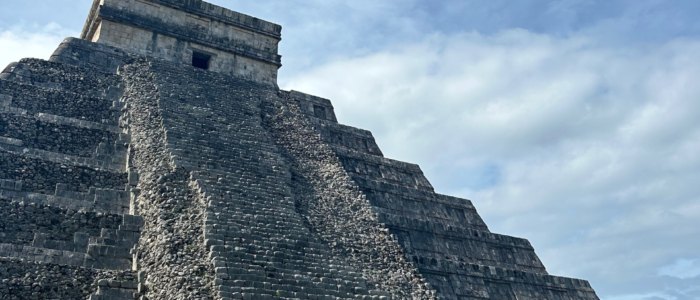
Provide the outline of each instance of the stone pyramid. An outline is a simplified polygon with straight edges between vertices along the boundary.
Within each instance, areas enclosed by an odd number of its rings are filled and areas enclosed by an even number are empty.
[[[385,158],[370,132],[337,123],[330,100],[276,87],[277,71],[282,64],[276,48],[281,38],[281,26],[197,0],[95,0],[80,39],[66,38],[48,61],[27,58],[6,67],[0,77],[0,300],[11,299],[418,299],[474,300],[478,299],[559,300],[599,299],[587,281],[550,276],[527,240],[491,233],[470,201],[435,193],[419,166]]]

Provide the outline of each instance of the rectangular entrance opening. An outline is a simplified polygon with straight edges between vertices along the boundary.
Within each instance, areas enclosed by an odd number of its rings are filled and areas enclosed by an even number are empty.
[[[211,59],[211,55],[209,55],[195,51],[194,53],[193,51],[192,66],[195,66],[194,67],[206,70],[209,68],[210,61]]]

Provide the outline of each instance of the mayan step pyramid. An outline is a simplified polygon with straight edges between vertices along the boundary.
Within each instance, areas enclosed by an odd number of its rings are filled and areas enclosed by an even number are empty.
[[[277,50],[281,37],[281,26],[197,0],[95,0],[80,38],[66,38],[48,61],[27,58],[6,67],[0,77],[0,300],[9,299],[442,299],[501,299],[538,300],[599,299],[587,281],[550,276],[528,240],[491,233],[470,201],[435,193],[419,166],[385,158],[370,132],[337,123],[331,101],[295,91],[281,91],[275,83],[282,59]]]

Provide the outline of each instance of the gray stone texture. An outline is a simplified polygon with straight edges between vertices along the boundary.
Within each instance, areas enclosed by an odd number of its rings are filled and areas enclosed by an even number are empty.
[[[127,0],[95,0],[85,25],[81,38],[90,41],[123,49],[133,53],[161,58],[172,62],[191,65],[196,52],[207,56],[206,62],[202,64],[208,70],[232,76],[241,77],[275,86],[279,67],[281,67],[281,57],[278,53],[278,45],[281,39],[281,26],[235,12],[201,1]],[[111,53],[97,52],[88,58],[99,61],[111,57]]]
[[[123,50],[94,43],[84,40],[70,37],[64,40],[53,53],[50,59],[50,65],[57,68],[71,68],[85,72],[90,72],[93,78],[99,78],[103,76],[108,79],[105,89],[98,85],[98,89],[90,92],[106,93],[118,90],[116,83],[122,79],[108,73],[116,73],[118,68],[123,65],[128,61],[128,56]],[[81,89],[80,82],[76,82],[64,83],[64,86],[72,87],[70,89]],[[96,84],[93,82],[88,82],[88,84]],[[115,80],[113,83],[108,80]],[[109,98],[114,100],[111,96]]]
[[[443,299],[450,300],[503,299],[598,300],[588,281],[550,276],[528,240],[491,233],[471,201],[436,193],[418,165],[384,158],[371,132],[339,124],[331,101],[295,91],[282,91],[268,82],[194,68],[176,61],[69,37],[59,47],[49,61],[26,59],[11,64],[0,73],[0,299],[212,299]],[[156,4],[277,39],[282,27],[196,0],[138,0]],[[158,30],[170,20],[154,20],[112,7],[118,2],[110,1],[101,9],[96,1],[83,34],[89,36],[93,20],[105,18]],[[172,27],[168,33],[188,40],[246,52],[249,57],[258,55],[228,40],[216,40],[186,28]]]
[[[140,217],[129,216],[131,197],[127,184],[126,159],[130,138],[117,124],[123,106],[119,101],[123,89],[121,77],[98,70],[33,59],[25,59],[7,67],[0,76],[0,176],[0,299],[134,299],[138,285],[132,272],[117,272],[111,270],[130,270],[133,266],[132,250],[140,238],[143,222]],[[110,280],[125,283],[114,287],[98,287],[97,280]]]
[[[100,144],[104,144],[105,154],[113,154],[117,151],[124,151],[127,149],[116,149],[115,145],[119,138],[119,134],[103,130],[83,128],[75,126],[58,124],[51,122],[46,122],[33,116],[24,115],[6,114],[0,113],[0,136],[14,139],[22,141],[24,147],[32,148],[74,156],[85,157],[92,157],[96,155],[96,152]],[[113,147],[106,147],[106,145],[110,145]]]
[[[490,233],[469,200],[436,194],[417,166],[383,158],[380,153],[373,153],[352,145],[337,142],[332,135],[324,134],[326,124],[336,118],[325,115],[318,115],[302,108],[311,106],[311,101],[318,102],[315,98],[293,92],[289,96],[298,103],[303,114],[317,130],[354,182],[371,204],[378,218],[398,240],[406,255],[443,299],[598,299],[587,281],[549,276],[530,244],[527,240]],[[325,111],[333,111],[326,106]]]
[[[62,265],[37,263],[5,258],[0,258],[0,299],[85,299],[94,291],[91,287],[93,282],[98,275],[95,270]]]

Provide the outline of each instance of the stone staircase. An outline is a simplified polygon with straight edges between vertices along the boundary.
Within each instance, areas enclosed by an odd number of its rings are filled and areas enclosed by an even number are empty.
[[[375,291],[367,284],[360,273],[334,254],[316,233],[311,232],[303,219],[295,210],[295,204],[289,189],[289,174],[284,161],[262,126],[260,118],[260,97],[277,94],[275,90],[232,79],[218,74],[151,60],[149,66],[154,75],[153,84],[157,87],[163,127],[166,133],[167,152],[174,163],[174,168],[183,168],[190,173],[190,187],[206,203],[203,232],[207,255],[213,264],[216,299],[388,299],[392,296],[385,292]],[[181,184],[165,180],[166,186],[178,189]],[[161,270],[151,269],[148,275],[153,276]],[[139,86],[140,82],[127,82],[128,85]],[[127,78],[137,78],[136,74],[127,74]],[[139,263],[149,264],[148,258]],[[137,127],[132,127],[132,132],[138,131]],[[137,91],[146,94],[148,90]],[[176,201],[173,206],[181,205]]]

